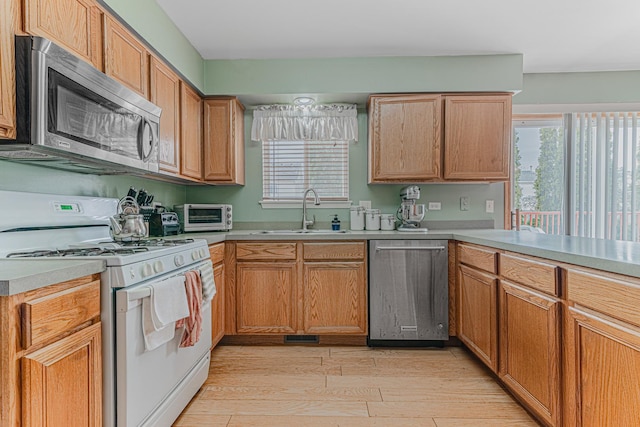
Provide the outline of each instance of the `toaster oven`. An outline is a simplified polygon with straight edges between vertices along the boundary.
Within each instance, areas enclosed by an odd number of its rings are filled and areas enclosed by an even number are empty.
[[[174,210],[178,217],[183,232],[211,231],[224,231],[232,229],[232,206],[227,204],[186,204],[174,206]]]

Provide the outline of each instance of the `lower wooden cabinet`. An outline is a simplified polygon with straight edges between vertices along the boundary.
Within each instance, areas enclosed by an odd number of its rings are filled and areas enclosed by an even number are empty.
[[[366,270],[364,262],[304,262],[304,329],[307,334],[363,334],[367,333],[366,322],[366,307],[367,303],[366,294],[362,291],[365,287]]]
[[[259,333],[278,334],[294,334],[297,329],[296,290],[297,278],[296,262],[270,262],[266,263],[252,262],[237,262],[237,276],[236,325],[238,333],[255,334]]]
[[[459,265],[458,270],[458,338],[470,349],[489,367],[496,373],[498,369],[498,334],[497,311],[497,277],[464,265]]]
[[[233,290],[229,289],[235,296],[235,334],[258,334],[367,335],[366,242],[356,242],[236,242],[236,263]]]
[[[101,378],[102,366],[100,321],[82,330],[53,343],[22,358],[22,426],[73,426],[100,427],[102,423],[102,382]]]
[[[500,281],[499,316],[500,329],[499,376],[508,388],[529,406],[548,426],[560,426],[560,355],[560,312],[561,304],[559,300],[508,282]]]
[[[225,266],[225,242],[210,245],[209,250],[210,256],[213,266],[213,272],[216,289],[216,293],[211,301],[212,319],[212,348],[225,336],[225,299],[226,295],[225,276],[226,269]]]
[[[48,426],[57,427],[77,426],[98,427],[102,425],[102,371],[100,307],[100,275],[96,274],[11,296],[0,296],[0,412],[0,426]]]
[[[565,426],[599,427],[608,426],[638,426],[640,421],[640,328],[614,320],[590,311],[570,308],[567,314],[565,344],[567,355],[565,365]]]

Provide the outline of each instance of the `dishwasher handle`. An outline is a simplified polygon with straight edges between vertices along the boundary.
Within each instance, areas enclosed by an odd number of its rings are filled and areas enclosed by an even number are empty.
[[[413,250],[424,251],[422,250],[428,251],[443,250],[446,248],[443,246],[436,246],[422,247],[400,246],[394,246],[390,247],[386,246],[378,246],[377,248],[376,246],[376,251],[390,250],[403,251]]]

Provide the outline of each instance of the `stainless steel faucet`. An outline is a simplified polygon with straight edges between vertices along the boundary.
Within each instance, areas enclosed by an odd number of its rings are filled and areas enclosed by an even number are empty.
[[[305,232],[308,228],[308,227],[313,225],[315,221],[315,214],[312,220],[307,220],[306,212],[307,210],[307,196],[311,191],[314,195],[314,205],[320,205],[320,199],[316,191],[312,187],[305,190],[303,197],[303,207],[302,228]]]

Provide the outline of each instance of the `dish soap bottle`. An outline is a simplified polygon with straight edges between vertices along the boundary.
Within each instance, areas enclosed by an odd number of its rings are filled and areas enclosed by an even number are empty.
[[[331,223],[332,229],[333,231],[337,231],[340,230],[340,220],[338,219],[338,215],[336,214],[333,219]]]

